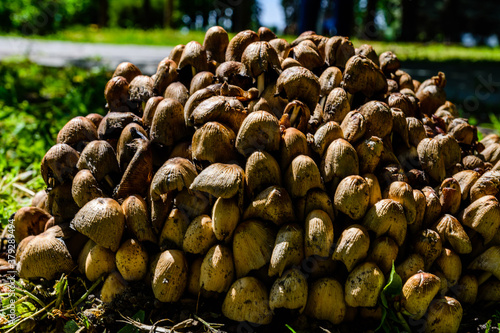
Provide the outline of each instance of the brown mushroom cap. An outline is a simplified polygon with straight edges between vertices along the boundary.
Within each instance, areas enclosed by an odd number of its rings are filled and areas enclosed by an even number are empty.
[[[80,116],[73,118],[64,125],[64,126],[59,132],[57,136],[57,143],[64,143],[69,145],[79,151],[82,151],[85,145],[89,142],[97,139],[97,129],[95,125],[89,119]]]
[[[54,187],[67,181],[71,181],[76,173],[78,172],[77,165],[80,156],[79,153],[67,144],[61,143],[53,146],[49,149],[43,158],[41,164],[41,174],[46,184],[50,187]]]
[[[248,74],[255,78],[265,72],[271,73],[273,72],[278,75],[281,73],[281,65],[276,52],[268,42],[262,41],[256,41],[247,46],[244,51],[241,58],[241,62],[246,66]]]
[[[142,124],[142,119],[136,115],[131,112],[109,112],[102,120],[99,125],[98,130],[98,136],[99,140],[107,140],[114,147],[116,147],[116,143],[119,138],[122,131],[125,126],[132,122]]]
[[[260,281],[253,277],[243,277],[243,278],[236,280],[231,286],[224,300],[222,307],[222,313],[227,317],[233,320],[240,321],[248,321],[248,322],[260,325],[265,325],[271,323],[272,319],[272,312],[269,306],[269,299],[268,292],[264,284]]]
[[[243,53],[248,45],[259,40],[259,36],[251,30],[246,30],[240,32],[233,37],[228,44],[225,57],[226,61],[240,61]]]
[[[96,140],[89,143],[82,152],[78,161],[77,166],[79,170],[86,169],[90,170],[94,177],[99,181],[103,180],[108,175],[118,175],[120,172],[114,149],[107,141],[101,140]]]
[[[252,79],[247,73],[247,67],[243,63],[236,61],[226,61],[221,64],[217,67],[215,76],[220,83],[227,82],[230,84],[239,86],[245,89],[250,88],[252,83]]]
[[[260,27],[257,32],[258,35],[260,40],[263,41],[269,41],[273,39],[277,38],[274,32],[269,29],[270,28],[264,27]]]
[[[218,63],[223,63],[225,60],[225,55],[227,47],[229,43],[229,38],[227,33],[222,27],[218,26],[213,26],[207,30],[203,43],[203,46],[207,53],[207,61],[214,61]]]
[[[180,59],[178,65],[179,70],[183,70],[184,66],[185,67],[191,66],[197,72],[204,71],[208,70],[208,63],[207,52],[200,43],[195,41],[190,41],[185,47],[183,51]]]
[[[163,97],[166,99],[170,98],[175,100],[181,104],[183,107],[187,102],[189,98],[189,91],[186,87],[190,85],[188,84],[184,84],[180,82],[172,82],[165,90]]]
[[[335,36],[330,38],[327,42],[325,46],[325,59],[329,66],[335,66],[341,68],[347,68],[347,62],[351,57],[355,55],[355,50],[353,44],[347,37]]]
[[[189,89],[189,94],[191,95],[195,92],[201,89],[205,88],[210,85],[213,84],[214,80],[214,74],[211,72],[207,71],[203,71],[196,74],[191,81]]]
[[[122,76],[123,77],[128,81],[126,82],[131,82],[135,77],[142,74],[139,68],[133,64],[129,62],[121,62],[116,68],[114,72],[112,77]]]
[[[16,243],[20,243],[23,239],[31,235],[35,236],[41,233],[45,230],[45,225],[51,217],[47,212],[37,207],[24,207],[15,212],[13,226],[14,224],[14,235]]]
[[[141,102],[147,102],[148,99],[154,95],[153,89],[154,85],[154,81],[151,77],[144,75],[138,75],[130,82],[129,87],[130,102],[137,104],[133,105],[140,110],[142,110]],[[133,109],[130,111],[138,111],[137,109]]]
[[[198,174],[194,165],[192,162],[184,158],[175,157],[166,161],[153,177],[150,188],[150,196],[152,200],[156,200],[160,199],[160,196],[174,190],[181,191],[184,187],[189,188]]]
[[[278,119],[271,114],[265,111],[256,111],[249,114],[243,121],[236,137],[235,146],[239,153],[245,156],[248,156],[256,150],[265,150],[271,152],[279,149],[280,137],[280,129]]]
[[[376,52],[371,45],[367,44],[363,44],[358,47],[355,50],[356,55],[362,55],[368,58],[372,61],[378,66],[379,66],[379,58],[376,53]]]
[[[351,94],[355,94],[356,92],[360,92],[369,97],[375,94],[384,94],[387,90],[388,86],[386,78],[382,71],[369,59],[360,55],[355,55],[350,58],[345,65],[344,76],[343,75],[342,87]]]
[[[99,183],[89,170],[83,169],[78,172],[75,176],[72,183],[72,191],[71,189],[72,196],[75,202],[79,207],[83,207],[86,203],[94,199],[105,196],[100,188]]]
[[[158,96],[162,96],[165,90],[170,83],[174,82],[177,78],[177,65],[172,59],[166,58],[159,62],[156,73],[152,77],[153,81],[153,93]]]
[[[193,181],[189,188],[192,190],[196,190],[206,192],[216,197],[230,198],[238,194],[242,194],[242,191],[244,183],[245,174],[242,168],[235,164],[214,163],[203,170]]]
[[[169,58],[173,60],[178,66],[180,61],[182,54],[185,48],[185,45],[181,44],[177,45],[171,50],[171,51],[168,57]]]
[[[133,105],[129,101],[129,92],[130,88],[129,81],[121,76],[115,76],[107,82],[106,87],[105,85],[104,95],[109,107],[110,111],[115,112],[128,112]]]
[[[278,94],[290,101],[296,99],[301,101],[308,105],[310,110],[314,110],[319,100],[320,86],[318,79],[311,71],[305,68],[296,66],[287,69],[282,72],[278,78],[276,85],[276,89],[275,94]]]
[[[183,252],[179,250],[168,250],[163,252],[152,262],[151,269],[151,283],[154,294],[157,299],[162,302],[175,302],[179,300],[182,295],[187,284],[188,264],[185,256]]]

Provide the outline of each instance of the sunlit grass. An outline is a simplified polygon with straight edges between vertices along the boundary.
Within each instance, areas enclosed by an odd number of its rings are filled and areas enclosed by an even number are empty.
[[[470,48],[455,44],[429,43],[401,43],[391,42],[369,41],[363,41],[354,39],[353,42],[355,46],[365,43],[371,44],[378,53],[389,50],[394,52],[400,60],[425,60],[438,62],[441,61],[459,60],[466,61],[500,61],[500,47],[492,48],[484,46]]]
[[[62,69],[41,66],[26,61],[18,62],[10,62],[2,61],[0,67],[0,125],[0,183],[0,231],[8,222],[8,218],[21,207],[29,205],[34,193],[46,187],[40,174],[40,163],[46,151],[54,144],[59,129],[71,118],[93,112],[105,113],[103,91],[105,84],[111,74],[102,69],[90,70],[72,67]]]

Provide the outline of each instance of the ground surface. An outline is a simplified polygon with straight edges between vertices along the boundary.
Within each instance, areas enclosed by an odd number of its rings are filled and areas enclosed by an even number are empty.
[[[150,46],[140,45],[122,45],[95,43],[81,43],[73,42],[30,39],[19,37],[0,37],[0,60],[5,58],[21,56],[41,65],[56,67],[75,65],[82,67],[91,67],[97,64],[101,64],[109,68],[114,68],[121,62],[126,61],[134,63],[137,66],[146,74],[153,74],[156,70],[157,65],[161,60],[169,55],[172,47]]]

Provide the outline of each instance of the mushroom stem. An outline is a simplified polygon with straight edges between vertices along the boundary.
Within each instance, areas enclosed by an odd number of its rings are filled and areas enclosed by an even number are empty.
[[[325,110],[324,109],[326,102],[327,97],[326,96],[322,96],[319,101],[320,107],[321,105],[321,110]]]
[[[114,188],[114,183],[110,176],[108,175],[107,174],[104,178],[108,185],[112,188]]]
[[[299,115],[300,111],[300,106],[296,105],[294,105],[293,110],[290,116],[290,122],[292,126],[294,125]]]
[[[259,95],[261,95],[265,88],[265,74],[264,72],[258,76],[257,79],[257,86],[259,91]]]
[[[49,178],[48,179],[48,185],[50,189],[51,189],[55,188],[56,184],[56,180],[52,177],[51,177]]]
[[[490,272],[484,272],[478,277],[477,282],[478,280],[478,286],[479,286],[488,280],[493,274]]]
[[[397,311],[396,313],[399,320],[399,322],[407,332],[411,332],[411,330],[408,324],[400,311]]]

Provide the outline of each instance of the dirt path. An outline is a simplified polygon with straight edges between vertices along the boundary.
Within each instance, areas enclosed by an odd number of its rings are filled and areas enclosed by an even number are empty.
[[[27,57],[32,61],[43,65],[59,67],[67,65],[75,65],[83,67],[91,67],[97,64],[103,64],[111,69],[115,68],[117,64],[123,61],[130,61],[136,65],[146,74],[152,74],[156,71],[156,67],[159,62],[170,53],[172,47],[166,47],[135,45],[121,45],[90,43],[79,43],[63,41],[51,41],[12,37],[0,37],[0,60],[10,57]]]

